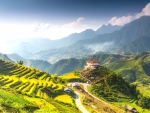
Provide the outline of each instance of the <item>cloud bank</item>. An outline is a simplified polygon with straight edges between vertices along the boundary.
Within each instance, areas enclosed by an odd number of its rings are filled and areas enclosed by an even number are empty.
[[[83,17],[79,17],[74,21],[70,23],[68,23],[61,25],[56,25],[49,23],[43,23],[35,22],[32,24],[10,24],[0,23],[0,30],[1,32],[0,37],[3,37],[3,40],[17,39],[30,38],[38,37],[47,38],[54,40],[55,39],[59,39],[67,36],[71,34],[71,33],[80,32],[86,29],[88,27],[81,22],[83,22],[85,18]]]
[[[150,16],[150,1],[142,10],[140,13],[137,13],[133,15],[129,15],[120,17],[115,17],[117,16],[112,17],[109,21],[110,24],[115,25],[123,25],[132,21],[141,17],[142,16]]]
[[[105,43],[100,43],[88,45],[85,46],[86,48],[91,49],[94,53],[99,52],[106,52],[110,49],[111,49],[112,46],[114,46],[114,42],[103,42]]]

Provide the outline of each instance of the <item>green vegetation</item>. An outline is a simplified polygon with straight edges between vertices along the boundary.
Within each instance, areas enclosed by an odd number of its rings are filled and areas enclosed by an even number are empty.
[[[129,44],[119,48],[116,52],[119,53],[127,53],[125,54],[130,53],[141,53],[147,51],[149,51],[150,50],[150,46],[148,42],[150,42],[150,37],[146,36],[142,36],[138,38],[131,43],[129,43]]]
[[[113,104],[123,108],[126,106],[131,106],[135,108],[136,108],[139,113],[149,113],[150,111],[150,110],[144,108],[137,105],[134,100],[132,100],[128,101],[116,102],[113,102]]]
[[[79,92],[82,97],[82,98],[81,100],[85,108],[91,113],[101,113],[99,112],[104,113],[116,113],[114,112],[119,113],[127,113],[125,110],[119,107],[108,103],[109,102],[100,101],[96,99],[83,90],[83,86],[82,86],[79,88],[74,89]]]
[[[150,109],[150,97],[142,96],[144,95],[139,95],[138,97],[138,101],[136,102],[137,104],[138,105],[142,107],[143,108],[145,108]]]
[[[18,64],[16,64],[3,60],[0,59],[0,87],[1,85],[0,92],[0,109],[1,111],[12,112],[20,112],[18,113],[27,112],[32,112],[43,113],[47,112],[54,113],[64,113],[63,111],[65,111],[65,113],[73,113],[79,112],[75,105],[74,101],[73,100],[74,98],[70,95],[71,96],[67,95],[64,91],[65,85],[65,80],[58,76],[49,74],[40,70]],[[61,95],[66,98],[70,100],[69,101],[65,101],[61,100]],[[71,105],[71,110],[70,108]]]
[[[102,97],[108,100],[109,101],[119,101],[123,99],[136,98],[138,93],[136,90],[136,86],[134,85],[129,85],[129,83],[124,80],[120,75],[118,75],[111,71],[106,68],[103,68],[101,67],[97,69],[96,73],[100,73],[95,76],[98,76],[93,79],[96,79],[94,83],[93,84],[90,89],[91,89],[91,92],[98,96]],[[89,71],[90,74],[88,75],[92,76],[96,74],[92,72],[94,71]],[[98,77],[99,75],[99,79]]]
[[[17,64],[23,65],[23,61],[21,60],[16,62],[19,63]]]
[[[92,93],[98,97],[102,99],[106,100],[110,102],[121,103],[131,103],[128,105],[132,105],[133,104],[129,101],[133,100],[134,101],[136,105],[135,107],[139,106],[143,108],[148,109],[150,108],[150,97],[148,96],[142,95],[139,91],[137,85],[133,83],[133,84],[130,85],[129,82],[125,81],[119,74],[115,74],[115,73],[111,71],[106,68],[102,67],[99,68],[95,70],[90,70],[86,69],[82,71],[81,70],[81,75],[85,77],[87,80],[88,78],[90,83],[91,82],[93,84],[89,89],[91,93]],[[90,77],[94,77],[94,81],[93,78],[91,81]],[[150,110],[146,110],[144,111],[148,111]],[[142,111],[141,108],[140,111]]]
[[[22,97],[21,97],[16,94],[9,93],[3,90],[0,90],[0,107],[1,105],[0,110],[0,112],[5,112],[3,111],[8,112],[24,112],[22,111],[27,112],[32,112],[38,109],[39,109],[38,106],[35,105],[26,100]]]
[[[85,64],[85,61],[87,60],[83,60],[72,58],[68,58],[70,59],[63,59],[59,61],[53,65],[46,69],[47,72],[59,74],[63,74],[77,70],[82,69],[82,68]]]
[[[111,64],[110,63],[107,67],[112,70],[116,72],[121,74],[124,78],[125,79],[130,82],[135,82],[135,81],[141,84],[148,84],[150,81],[150,76],[149,78],[150,72],[150,67],[141,59],[137,59],[139,60],[122,61],[115,62]]]

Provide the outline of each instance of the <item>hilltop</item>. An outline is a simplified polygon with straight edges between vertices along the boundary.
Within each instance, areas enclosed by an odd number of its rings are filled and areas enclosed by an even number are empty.
[[[120,75],[116,74],[108,69],[104,67],[100,67],[98,68],[93,70],[89,69],[85,69],[81,70],[81,76],[85,78],[85,79],[89,81],[88,82],[92,84],[91,91],[97,95],[107,98],[109,98],[113,96],[114,96],[113,98],[117,96],[114,94],[118,94],[117,97],[120,98],[118,97],[124,98],[122,97],[134,98],[136,95],[136,88],[134,89],[133,87],[133,90],[131,85],[130,87],[130,84],[123,79]],[[113,99],[111,98],[110,100],[112,101]]]

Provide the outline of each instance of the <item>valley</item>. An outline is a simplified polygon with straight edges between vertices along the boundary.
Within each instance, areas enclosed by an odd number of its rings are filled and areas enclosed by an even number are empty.
[[[28,0],[21,2],[13,0],[9,3],[1,1],[0,6],[0,13],[2,17],[0,20],[1,39],[0,44],[0,113],[150,113],[150,29],[150,1],[145,0],[139,1],[123,1],[123,4],[118,0],[115,3],[110,0],[107,4],[103,1],[91,1],[75,0],[53,0],[41,2],[41,0],[27,2]],[[146,2],[147,4],[141,11],[141,9]],[[129,14],[126,17],[123,13]],[[6,13],[2,13],[4,8]],[[138,12],[131,11],[129,10],[135,10]],[[21,6],[26,6],[26,8]]]

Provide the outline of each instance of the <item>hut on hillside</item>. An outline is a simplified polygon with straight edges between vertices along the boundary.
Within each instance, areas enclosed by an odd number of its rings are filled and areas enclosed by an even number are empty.
[[[86,64],[85,69],[89,68],[94,69],[98,68],[99,66],[100,68],[100,62],[97,60],[88,60],[86,61],[87,65]]]

